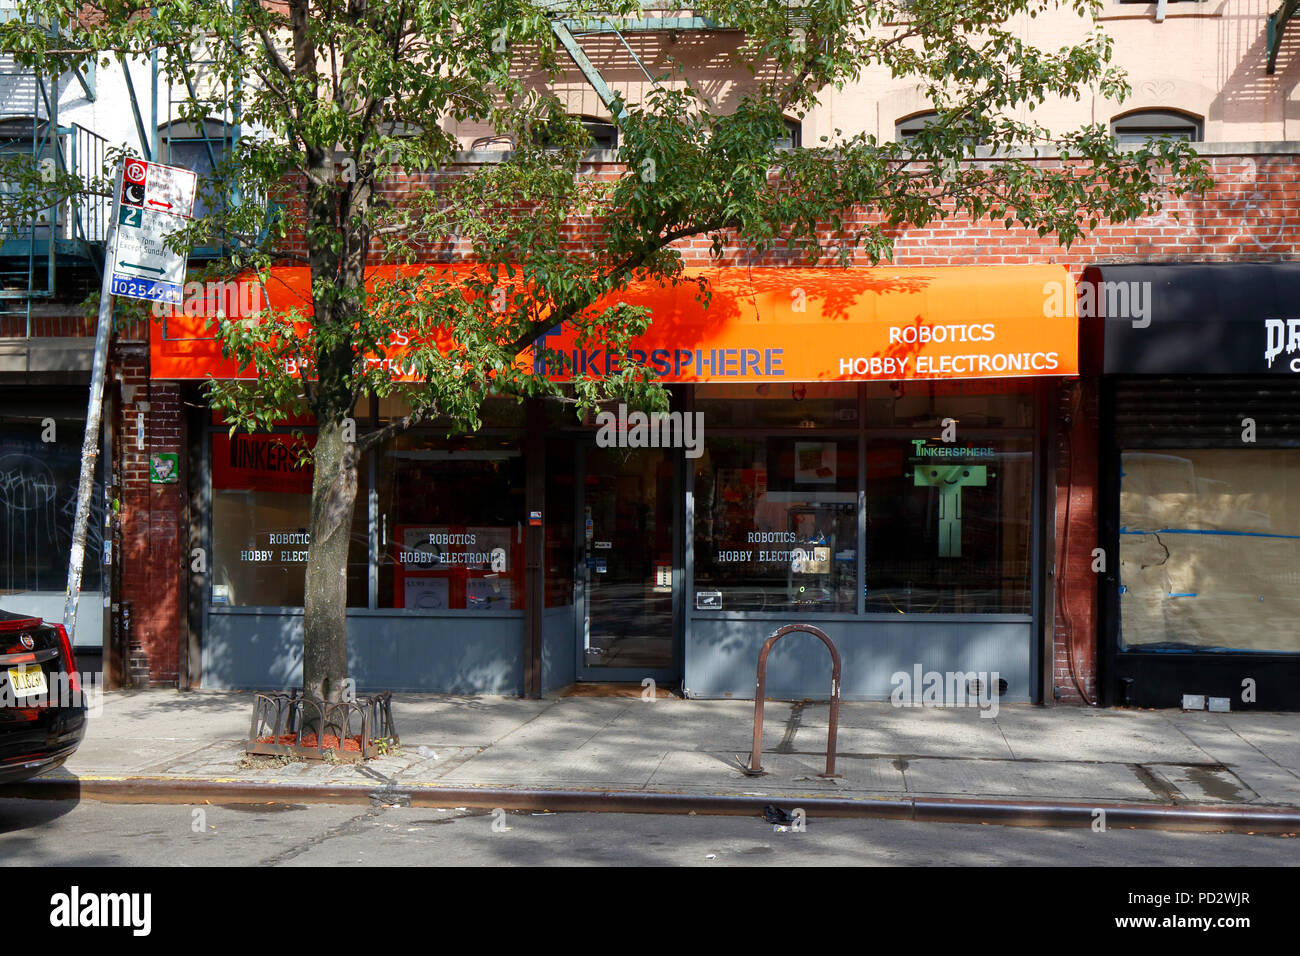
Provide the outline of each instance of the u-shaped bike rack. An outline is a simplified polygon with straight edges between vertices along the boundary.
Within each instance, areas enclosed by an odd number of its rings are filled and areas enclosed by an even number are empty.
[[[777,629],[765,642],[759,655],[757,669],[753,742],[750,765],[741,769],[748,775],[755,776],[765,773],[761,767],[763,713],[767,659],[772,648],[778,640],[788,634],[798,632],[810,633],[821,640],[829,650],[832,660],[832,674],[826,771],[818,776],[829,778],[835,777],[835,765],[841,673],[841,658],[835,645],[826,633],[819,628],[806,624],[792,624]]]

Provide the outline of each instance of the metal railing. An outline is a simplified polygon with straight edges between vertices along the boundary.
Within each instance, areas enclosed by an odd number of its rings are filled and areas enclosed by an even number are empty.
[[[87,188],[65,200],[66,213],[62,238],[93,244],[103,242],[106,237],[112,199],[105,167],[108,139],[74,122],[70,127],[61,127],[59,133],[65,144],[69,169]]]

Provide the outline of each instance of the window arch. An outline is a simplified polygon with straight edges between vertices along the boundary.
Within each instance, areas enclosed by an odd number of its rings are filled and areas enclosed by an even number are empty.
[[[895,139],[899,142],[906,142],[914,138],[921,130],[937,121],[939,117],[938,111],[928,110],[903,118],[896,122],[895,129]]]
[[[1152,138],[1197,141],[1202,139],[1203,127],[1201,119],[1195,115],[1174,109],[1143,109],[1129,112],[1116,117],[1111,122],[1111,133],[1119,145],[1143,143]]]
[[[613,122],[585,115],[580,117],[581,123],[593,140],[593,149],[610,150],[618,149],[618,128]]]
[[[618,128],[612,121],[584,114],[569,114],[569,119],[578,121],[587,133],[590,139],[589,149],[610,150],[618,148]],[[554,140],[561,122],[557,120],[554,126],[549,124],[540,128],[536,134],[540,145],[549,146]]]
[[[0,121],[0,144],[13,148],[30,147],[34,135],[39,138],[45,137],[49,126],[48,120],[43,117],[33,118],[32,114],[23,115],[6,117]]]
[[[924,129],[940,121],[940,112],[933,110],[922,111],[898,120],[895,125],[895,140],[900,143],[906,144],[913,140]],[[962,139],[965,155],[974,156],[978,146],[987,145],[987,141],[981,137],[967,136]]]

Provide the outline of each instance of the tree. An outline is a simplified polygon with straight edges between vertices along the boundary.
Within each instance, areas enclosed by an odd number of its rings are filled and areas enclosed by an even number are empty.
[[[338,700],[347,671],[343,577],[361,453],[412,425],[438,415],[472,430],[485,395],[556,395],[558,387],[523,360],[539,335],[564,322],[618,350],[655,318],[616,300],[632,281],[682,282],[681,239],[709,237],[715,256],[737,246],[760,253],[785,245],[810,262],[887,257],[894,229],[957,214],[1035,229],[1068,245],[1102,219],[1121,221],[1159,209],[1162,198],[1208,187],[1204,167],[1185,143],[1157,142],[1122,153],[1100,125],[1062,133],[1018,118],[1045,101],[1090,90],[1118,98],[1127,88],[1110,64],[1110,42],[1095,28],[1099,0],[791,0],[700,0],[697,14],[744,32],[735,55],[754,78],[729,112],[714,112],[683,66],[639,102],[611,99],[625,172],[611,183],[583,175],[580,162],[591,140],[547,84],[566,63],[550,22],[558,6],[545,0],[289,0],[285,3],[178,0],[31,0],[20,7],[66,28],[58,34],[15,21],[0,28],[0,45],[27,67],[52,71],[85,57],[160,55],[165,79],[184,91],[183,115],[192,122],[237,117],[246,132],[208,186],[211,210],[178,239],[228,247],[224,274],[265,277],[273,264],[297,261],[311,267],[311,310],[265,311],[255,323],[221,322],[222,346],[257,378],[208,384],[211,400],[238,428],[264,428],[288,414],[310,412],[317,422],[305,605],[304,691],[317,699]],[[859,81],[869,68],[911,78],[928,92],[938,119],[905,145],[840,133],[813,147],[781,151],[784,116],[804,116],[824,90]],[[452,128],[473,121],[512,137],[515,147],[499,161],[445,176],[393,203],[379,188],[401,170],[447,170],[459,146]],[[575,373],[567,396],[583,409],[611,396],[662,408],[666,395],[646,368],[628,367],[603,377]],[[1089,29],[1081,43],[1049,52],[1028,44],[1015,20],[1059,7],[1073,11]],[[379,430],[353,436],[348,418],[360,395],[405,390],[410,412]],[[584,247],[555,241],[575,220],[595,223],[600,235]],[[459,250],[475,267],[458,271],[421,267],[439,251]],[[396,354],[421,385],[409,388],[370,358]],[[993,149],[998,162],[961,163],[973,141]],[[572,20],[596,16],[595,5],[579,0],[562,8]],[[611,0],[605,12],[639,16],[638,0]],[[294,253],[287,242],[299,217],[307,254]],[[367,273],[380,261],[404,266],[377,279]],[[1054,165],[1032,161],[1033,148],[1062,159]]]

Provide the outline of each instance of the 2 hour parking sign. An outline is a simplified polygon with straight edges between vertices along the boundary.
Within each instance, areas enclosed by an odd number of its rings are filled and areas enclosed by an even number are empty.
[[[183,227],[192,214],[197,177],[191,170],[135,159],[128,159],[123,170],[115,245],[111,255],[112,294],[148,300],[181,303],[187,255],[169,250],[165,241],[168,236]]]

